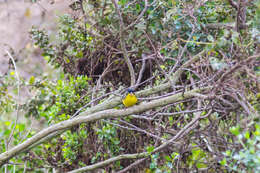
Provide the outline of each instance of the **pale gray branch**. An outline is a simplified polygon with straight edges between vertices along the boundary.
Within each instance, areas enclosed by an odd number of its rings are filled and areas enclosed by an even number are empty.
[[[170,104],[174,102],[193,97],[194,93],[206,91],[212,88],[213,87],[206,87],[204,88],[196,89],[182,93],[181,93],[160,99],[152,101],[147,103],[134,106],[130,108],[116,110],[118,109],[110,109],[94,113],[90,115],[86,116],[82,116],[64,121],[51,126],[41,131],[24,142],[5,152],[1,154],[0,155],[0,166],[2,165],[11,158],[17,155],[43,138],[58,131],[60,131],[74,126],[79,124],[84,123],[95,121],[106,118],[110,118],[121,117],[146,111],[152,109]]]
[[[142,152],[144,153],[130,154],[126,154],[117,156],[101,162],[88,166],[78,169],[68,172],[69,173],[77,173],[85,171],[91,171],[96,169],[99,168],[103,167],[116,161],[124,159],[134,159],[138,158],[147,157],[148,153],[146,152]]]

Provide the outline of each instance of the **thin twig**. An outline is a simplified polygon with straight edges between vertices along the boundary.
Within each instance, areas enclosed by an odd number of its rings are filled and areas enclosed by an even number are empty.
[[[88,166],[69,172],[70,173],[76,173],[86,171],[94,170],[98,168],[103,167],[116,161],[124,159],[134,159],[138,158],[147,157],[152,154],[159,152],[165,148],[176,140],[189,132],[194,128],[196,127],[192,126],[200,119],[201,119],[200,115],[197,115],[195,118],[182,129],[171,139],[164,143],[158,147],[154,149],[154,151],[150,153],[146,152],[138,153],[134,154],[130,154],[120,155],[98,163]],[[130,167],[128,167],[127,170],[129,170],[134,167],[132,166]],[[142,161],[140,160],[134,163],[136,163],[136,166],[138,163]],[[211,114],[211,111],[209,111],[207,115]],[[121,171],[123,171],[122,169]]]
[[[17,79],[18,85],[17,83],[17,88],[18,100],[16,106],[16,117],[14,125],[9,137],[7,141],[6,151],[7,149],[8,151],[8,147],[10,143],[14,133],[16,126],[18,122],[19,116],[18,117],[19,111],[19,107],[20,91],[20,80],[19,75],[18,73],[16,64],[14,59],[8,50],[5,50],[7,54],[11,60],[14,66],[15,74]]]
[[[144,161],[148,159],[149,158],[144,158],[140,159],[131,164],[122,170],[116,173],[124,173],[133,168],[140,164]]]
[[[149,154],[146,152],[142,152],[144,153],[129,154],[125,154],[114,157],[104,161],[99,162],[95,164],[84,167],[68,172],[69,173],[77,173],[87,171],[92,171],[97,169],[98,168],[103,167],[116,161],[118,161],[124,159],[133,159],[147,157],[145,156]]]
[[[27,138],[27,137],[30,133],[31,132],[33,123],[32,122],[32,114],[30,118],[31,120],[31,122],[28,132],[21,138],[19,143],[21,143],[23,140]]]
[[[178,66],[180,65],[181,59],[184,53],[187,49],[188,44],[192,37],[195,31],[195,27],[191,22],[192,26],[192,31],[188,39],[188,40],[185,45],[179,53],[177,59],[177,61],[173,67],[173,68],[170,69],[169,74],[170,74],[174,71],[175,71]]]
[[[124,29],[124,24],[122,16],[118,6],[117,2],[114,1],[116,0],[112,0],[113,3],[115,7],[117,13],[119,17],[120,30],[119,35],[120,43],[123,53],[126,64],[127,64],[130,75],[131,81],[131,86],[134,86],[135,85],[136,77],[135,79],[135,74],[133,66],[129,57],[129,55],[127,51],[123,35]]]
[[[144,105],[138,105],[125,109],[110,109],[97,112],[87,116],[81,116],[76,118],[63,121],[53,125],[45,129],[44,129],[33,136],[22,143],[17,145],[8,151],[5,152],[0,154],[0,166],[1,166],[8,160],[18,154],[29,148],[42,139],[59,131],[70,128],[76,125],[83,123],[87,123],[107,118],[114,118],[121,117],[142,112],[167,105],[184,99],[193,97],[193,93],[196,92],[204,92],[209,90],[213,88],[211,87],[205,87],[207,88],[202,88],[188,91],[184,93],[180,93],[175,95],[160,99],[149,102]],[[171,144],[174,140],[170,142]]]
[[[135,86],[137,86],[132,89],[136,90],[136,88],[140,83],[143,76],[143,74],[145,69],[146,63],[145,58],[146,60],[146,55],[142,54],[142,64],[141,68],[139,72],[138,78]]]
[[[124,30],[125,31],[129,29],[133,26],[137,24],[143,16],[147,9],[149,5],[148,6],[148,1],[147,0],[143,0],[145,1],[145,6],[141,13],[140,14],[134,22],[127,26]]]

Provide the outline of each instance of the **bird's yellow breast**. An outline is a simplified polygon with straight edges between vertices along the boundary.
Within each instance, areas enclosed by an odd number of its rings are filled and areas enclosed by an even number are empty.
[[[132,93],[128,93],[126,97],[123,99],[123,103],[125,106],[126,107],[130,107],[136,104],[138,100],[136,96]]]

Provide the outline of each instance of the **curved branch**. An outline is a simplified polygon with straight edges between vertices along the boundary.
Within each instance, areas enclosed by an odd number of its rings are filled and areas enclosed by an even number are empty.
[[[155,87],[144,90],[135,93],[139,97],[143,97],[150,96],[150,95],[165,91],[171,88],[172,84],[175,84],[178,80],[185,68],[186,68],[192,64],[193,63],[200,59],[202,55],[207,51],[203,50],[181,66],[176,72],[171,74],[170,79],[171,77],[171,83],[169,80],[168,82]],[[78,115],[79,116],[87,116],[96,112],[113,108],[119,105],[120,104],[122,104],[121,98],[119,97],[115,97],[112,95],[110,95],[112,96],[102,103],[90,108],[83,112]],[[30,148],[40,144],[43,142],[48,140],[62,133],[65,129],[62,131],[58,131],[43,138],[33,145],[34,146],[29,147],[30,150]],[[25,149],[28,150],[28,149],[29,148]]]
[[[196,94],[199,92],[206,91],[212,88],[213,87],[204,87],[206,88],[195,89],[182,93],[180,93],[170,96],[156,100],[143,104],[137,105],[130,108],[116,110],[118,109],[110,109],[94,113],[91,115],[78,117],[73,119],[71,119],[58,123],[47,128],[41,131],[24,142],[5,152],[1,154],[0,155],[0,166],[2,165],[11,158],[17,155],[43,138],[54,133],[58,131],[64,130],[79,124],[84,123],[90,122],[106,118],[113,118],[126,116],[132,114],[140,113],[148,110],[167,105],[175,102],[178,101],[189,98],[194,97],[194,94]]]
[[[128,154],[120,155],[98,163],[88,166],[84,167],[68,172],[69,173],[77,173],[85,171],[92,171],[98,168],[100,168],[112,163],[116,161],[118,161],[124,159],[134,159],[146,157],[150,154],[148,152],[144,152],[142,153],[132,154]]]
[[[28,151],[29,149],[34,147],[45,141],[46,141],[64,132],[64,131],[69,128],[64,128],[60,130],[55,129],[53,133],[49,133],[39,137],[39,134],[36,134],[36,137],[34,136],[37,139],[32,142],[27,143],[26,146],[24,143],[28,141],[26,141],[18,146],[17,146],[11,150],[7,153],[6,152],[1,154],[0,155],[0,166],[9,159],[14,156],[21,152]],[[96,112],[105,110],[113,108],[117,106],[122,103],[121,98],[112,96],[102,103],[90,108],[87,110],[79,114],[79,116],[88,116],[88,117],[92,114]],[[166,90],[170,88],[172,84],[168,81],[167,83],[151,88],[141,91],[140,91],[135,94],[139,97],[143,97],[158,93]],[[176,72],[172,74],[171,78],[174,84],[175,84],[184,70],[183,68],[185,68],[189,66],[196,61],[207,51],[203,50],[192,58],[192,59],[183,64]],[[14,149],[18,147],[20,147],[19,149],[15,150]],[[73,119],[73,120],[77,118],[77,117]]]
[[[17,68],[15,61],[13,57],[9,51],[5,50],[7,54],[11,60],[13,64],[15,72],[15,73],[17,80],[17,89],[18,101],[20,98],[20,80]],[[17,100],[16,107],[16,116],[14,125],[7,141],[6,148],[8,149],[10,143],[14,134],[15,129],[18,122],[19,116],[18,117],[19,111],[19,104]]]
[[[150,156],[150,155],[161,151],[166,147],[176,140],[177,140],[181,137],[189,132],[197,126],[194,126],[194,124],[200,120],[207,117],[207,116],[211,114],[212,110],[211,110],[204,116],[200,116],[200,114],[198,114],[194,117],[192,121],[191,121],[183,128],[172,138],[166,142],[154,149],[151,153],[145,152],[134,154],[130,154],[120,155],[113,158],[108,159],[108,160],[97,163],[93,165],[88,166],[78,169],[68,172],[71,173],[76,173],[84,171],[88,171],[95,170],[95,169],[100,168],[112,163],[113,162],[124,159],[131,159],[142,158]],[[132,165],[131,167],[127,167],[127,170],[125,169],[120,171],[120,172],[124,172],[128,170],[132,168]],[[134,163],[135,164],[141,163],[144,160],[142,159]]]
[[[158,86],[140,91],[135,93],[137,96],[138,97],[144,97],[149,96],[153,94],[159,93],[167,90],[171,88],[171,84],[174,84],[175,85],[182,73],[183,73],[184,69],[191,65],[193,63],[200,59],[203,54],[207,52],[204,50],[203,50],[185,63],[175,72],[171,74],[170,75],[170,76],[172,83],[169,82],[169,81],[165,83]],[[79,114],[79,116],[85,116],[91,114],[95,112],[113,108],[117,106],[122,103],[121,99],[122,98],[118,97],[111,96],[111,97],[102,103],[95,106]]]

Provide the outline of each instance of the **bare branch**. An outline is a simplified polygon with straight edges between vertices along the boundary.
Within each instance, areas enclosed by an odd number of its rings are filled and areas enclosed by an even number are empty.
[[[127,51],[123,35],[124,29],[124,24],[122,16],[118,6],[117,2],[114,1],[116,0],[112,0],[113,3],[115,7],[117,13],[119,17],[120,30],[119,34],[120,44],[123,52],[124,58],[129,70],[131,81],[131,86],[134,86],[135,85],[135,81],[136,81],[134,69],[132,65],[131,61],[129,57],[129,55]]]
[[[181,61],[181,59],[184,53],[187,49],[188,44],[192,37],[195,31],[195,27],[192,23],[192,31],[188,39],[188,40],[185,45],[182,49],[178,54],[177,61],[173,67],[171,69],[169,73],[170,74],[178,67]]]
[[[113,108],[117,106],[122,103],[122,101],[120,97],[117,97],[111,96],[111,98],[109,98],[105,101],[104,102],[93,107],[79,114],[79,116],[84,116],[89,115],[95,112]],[[174,85],[177,82],[180,76],[185,70],[184,68],[188,67],[189,66],[193,63],[200,59],[202,55],[207,51],[203,50],[185,63],[174,73],[169,77],[172,79]],[[135,93],[139,97],[143,97],[147,96],[161,92],[168,90],[170,87],[171,89],[171,84],[168,80],[168,82],[155,87],[144,90]]]
[[[103,167],[116,161],[118,161],[124,159],[134,159],[138,158],[147,157],[148,153],[146,152],[142,152],[144,153],[130,154],[126,154],[117,156],[101,162],[88,166],[68,172],[69,173],[77,173],[85,171],[91,171],[96,169],[99,168]]]
[[[140,14],[134,22],[127,26],[124,30],[124,31],[129,29],[133,26],[138,23],[143,16],[146,11],[148,7],[148,2],[149,1],[145,0],[145,6],[141,13]]]
[[[206,91],[212,88],[213,87],[208,87],[204,88],[196,89],[183,93],[179,93],[175,95],[160,99],[156,100],[143,104],[138,105],[125,109],[120,109],[118,110],[114,109],[110,109],[94,113],[91,115],[78,117],[73,119],[71,119],[58,123],[47,128],[41,131],[35,135],[24,142],[16,146],[10,150],[0,154],[0,166],[2,165],[8,160],[14,156],[20,153],[24,150],[40,140],[45,137],[51,134],[61,130],[67,129],[76,125],[83,123],[91,122],[106,118],[108,118],[123,117],[128,115],[142,112],[155,108],[167,105],[180,100],[192,97],[194,93]]]
[[[7,141],[7,144],[6,147],[8,151],[9,145],[10,143],[17,125],[19,117],[18,114],[19,116],[19,106],[20,90],[20,80],[19,75],[17,69],[17,67],[15,61],[13,57],[10,53],[9,51],[5,50],[7,54],[11,60],[14,66],[15,73],[17,80],[17,90],[18,100],[16,104],[16,117],[14,125],[12,130]]]
[[[235,29],[235,23],[208,23],[210,24],[206,24],[205,27],[205,28],[210,29],[219,29],[224,28],[231,29]]]
[[[75,170],[68,172],[71,173],[78,173],[78,172],[94,170],[98,168],[103,167],[109,164],[119,160],[126,159],[133,159],[145,157],[151,156],[149,155],[152,154],[159,152],[169,145],[182,136],[186,134],[194,128],[195,128],[194,124],[200,119],[201,119],[200,114],[199,114],[195,116],[193,120],[189,123],[174,136],[173,138],[154,149],[154,151],[150,153],[146,152],[135,154],[130,154],[122,155],[109,159],[105,161],[100,162],[96,164],[88,166]],[[128,166],[128,167],[120,171],[122,173],[133,168],[133,165],[141,164],[140,163],[146,159],[141,159],[133,163],[132,166]],[[211,114],[211,111],[209,111],[207,115]],[[204,118],[206,117],[205,115]]]
[[[237,69],[241,67],[242,65],[246,64],[251,61],[257,59],[255,58],[259,58],[260,57],[260,53],[253,55],[244,60],[240,62],[239,62],[231,68],[224,73],[218,80],[219,84],[220,83],[227,77],[227,75],[232,73]]]
[[[144,71],[145,69],[146,63],[145,59],[146,61],[146,55],[142,54],[142,65],[140,70],[139,73],[137,81],[133,89],[135,90],[138,86],[140,83],[143,76]]]

